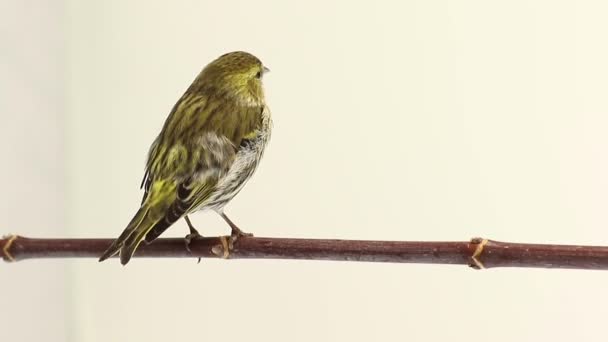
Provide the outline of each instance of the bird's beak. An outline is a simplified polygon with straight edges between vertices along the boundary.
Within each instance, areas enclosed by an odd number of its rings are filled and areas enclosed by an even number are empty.
[[[265,66],[264,65],[263,70],[264,74],[268,73],[269,71],[270,73],[270,69]]]

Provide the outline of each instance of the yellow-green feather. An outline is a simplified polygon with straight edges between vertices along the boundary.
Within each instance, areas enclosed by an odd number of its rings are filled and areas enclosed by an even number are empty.
[[[154,229],[151,239],[159,235],[173,222],[162,222],[170,216],[168,212],[176,203],[188,206],[183,214],[200,206],[211,196],[219,179],[227,173],[243,140],[253,138],[262,126],[262,113],[264,106],[264,98],[261,83],[257,75],[264,70],[261,63],[255,56],[242,52],[236,52],[221,56],[204,68],[173,108],[164,124],[160,133],[151,146],[146,167],[146,191],[140,209],[121,235],[104,254],[100,260],[104,260],[120,251],[121,263],[126,264],[142,240]],[[190,192],[188,199],[180,199],[177,195],[178,188],[186,184]]]

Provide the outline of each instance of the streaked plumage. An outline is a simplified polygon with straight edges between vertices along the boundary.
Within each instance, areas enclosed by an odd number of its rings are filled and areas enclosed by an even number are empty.
[[[205,67],[173,108],[160,133],[151,146],[142,187],[145,191],[140,209],[120,236],[113,243],[99,260],[102,261],[119,252],[121,263],[126,265],[141,241],[151,242],[179,219],[195,211],[211,209],[219,213],[238,231],[223,213],[223,208],[241,189],[254,172],[270,137],[271,125],[270,113],[265,103],[262,85],[262,76],[267,70],[255,56],[245,52],[231,52],[220,57]]]

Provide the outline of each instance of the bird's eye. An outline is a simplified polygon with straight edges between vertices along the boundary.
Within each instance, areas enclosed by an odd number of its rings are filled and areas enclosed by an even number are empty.
[[[261,79],[262,75],[262,72],[260,71],[258,71],[255,77],[258,79]]]

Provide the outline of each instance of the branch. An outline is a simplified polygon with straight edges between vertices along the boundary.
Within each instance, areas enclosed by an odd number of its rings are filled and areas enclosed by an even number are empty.
[[[159,239],[149,245],[141,244],[134,257],[207,258],[253,259],[294,259],[409,263],[440,264],[456,264],[467,265],[477,269],[499,267],[523,267],[589,269],[604,270],[608,269],[608,247],[510,243],[476,238],[466,242],[428,242],[343,240],[243,237],[237,240],[230,249],[228,237],[212,237],[194,240],[187,250],[183,238],[171,238]],[[3,259],[8,262],[40,258],[80,258],[85,257],[98,258],[111,243],[113,239],[35,239],[13,235],[0,239],[0,249]]]

